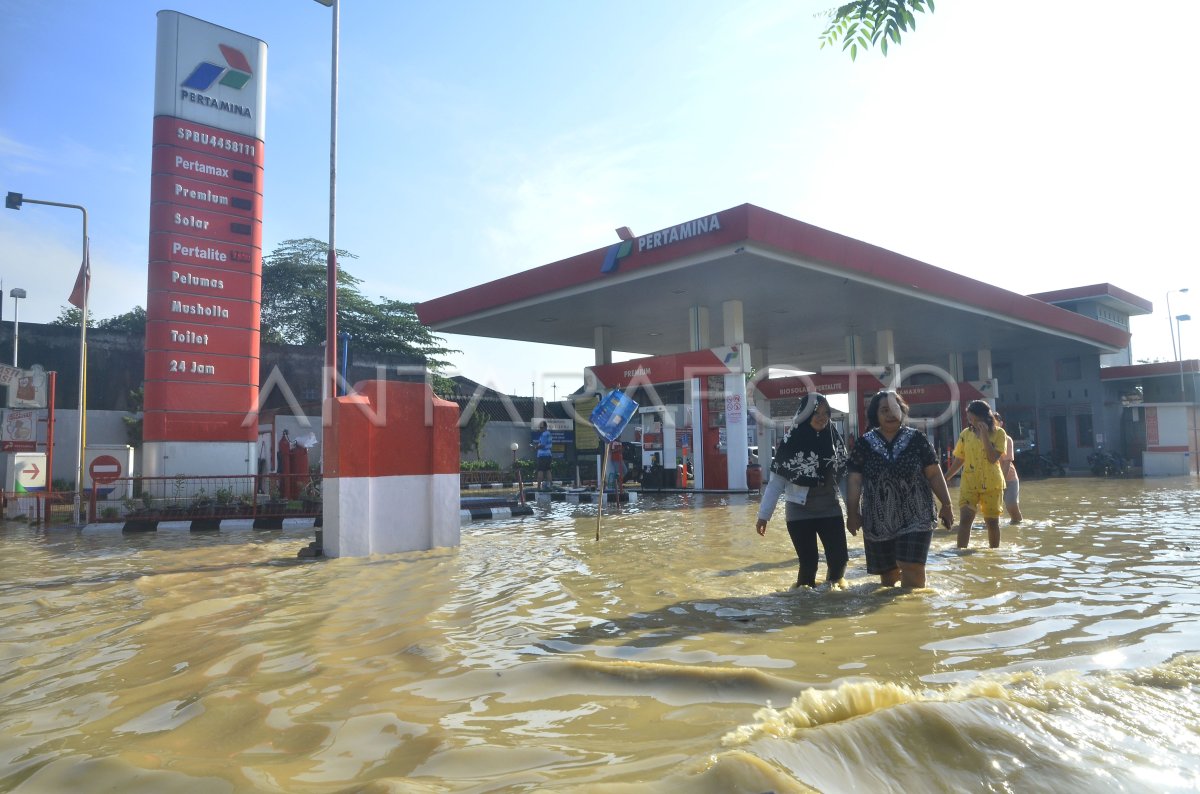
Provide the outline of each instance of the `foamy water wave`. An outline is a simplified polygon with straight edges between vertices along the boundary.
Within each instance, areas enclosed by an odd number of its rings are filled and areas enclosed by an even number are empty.
[[[1200,755],[1200,690],[1200,657],[1187,656],[1153,668],[1087,674],[1063,672],[1045,676],[1032,672],[983,676],[970,683],[921,691],[899,684],[868,681],[845,682],[829,689],[807,689],[784,709],[764,708],[755,713],[755,722],[725,734],[721,743],[781,765],[800,780],[821,790],[866,789],[911,786],[921,790],[982,790],[1008,791],[1093,791],[1117,788],[1130,791],[1192,791],[1200,787],[1195,761]]]

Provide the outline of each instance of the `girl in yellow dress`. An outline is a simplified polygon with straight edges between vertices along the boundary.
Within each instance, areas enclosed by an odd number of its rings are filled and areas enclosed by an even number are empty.
[[[961,469],[962,479],[960,490],[960,519],[957,532],[957,546],[964,549],[969,545],[970,531],[977,509],[984,517],[990,547],[995,548],[1000,545],[999,518],[1003,508],[1004,476],[999,462],[1006,448],[1006,436],[1004,430],[999,427],[989,404],[981,399],[967,404],[966,415],[969,425],[960,435],[954,450],[954,459],[947,474],[948,480]]]

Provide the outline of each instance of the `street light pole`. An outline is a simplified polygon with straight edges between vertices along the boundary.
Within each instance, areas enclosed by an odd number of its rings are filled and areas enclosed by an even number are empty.
[[[1178,357],[1180,381],[1181,393],[1181,401],[1186,400],[1186,393],[1184,379],[1184,368],[1182,354],[1182,340],[1180,324],[1181,321],[1191,321],[1190,314],[1181,314],[1175,316],[1175,335],[1178,340]]]
[[[326,371],[324,391],[329,399],[335,398],[338,392],[337,367],[337,268],[335,236],[336,207],[337,121],[338,98],[339,36],[340,13],[339,0],[315,0],[331,9],[332,20],[330,115],[329,216],[327,263],[327,295],[325,365]]]
[[[1192,404],[1185,409],[1191,416],[1191,424],[1193,431],[1193,447],[1192,452],[1196,465],[1196,474],[1200,477],[1200,429],[1197,425],[1196,410],[1195,405],[1196,401],[1195,387],[1196,379],[1193,375],[1193,395]],[[1175,316],[1176,326],[1176,333],[1179,345],[1181,395],[1185,395],[1182,340],[1181,329],[1179,325],[1180,321],[1191,321],[1190,314],[1181,314]]]
[[[1168,290],[1166,294],[1166,300],[1168,315],[1168,326],[1171,333],[1172,349],[1173,356],[1178,360],[1179,356],[1176,345],[1175,332],[1175,328],[1172,322],[1173,315],[1171,311],[1170,300],[1170,295],[1174,293],[1185,293],[1189,292],[1189,288],[1184,288]]]
[[[82,501],[83,462],[86,433],[86,371],[87,353],[86,334],[88,318],[88,289],[85,282],[81,312],[81,335],[78,395],[78,429],[75,472],[76,478],[73,508],[73,523],[79,523],[79,513]],[[24,198],[21,193],[9,192],[6,198],[6,208],[19,210],[24,203],[61,207],[80,210],[82,214],[82,252],[81,269],[87,267],[88,253],[88,214],[86,208],[81,205]],[[48,479],[53,480],[52,472],[48,472]]]
[[[9,293],[14,302],[13,320],[14,324],[13,345],[13,367],[18,369],[19,331],[19,326],[18,301],[27,297],[26,291],[21,288],[12,288]]]

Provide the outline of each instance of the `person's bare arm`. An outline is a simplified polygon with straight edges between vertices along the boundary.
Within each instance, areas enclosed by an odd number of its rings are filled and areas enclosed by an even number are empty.
[[[862,489],[862,473],[850,472],[847,481],[847,528],[852,535],[856,535],[862,524],[860,504]]]
[[[924,467],[924,474],[934,494],[941,504],[939,512],[939,519],[948,530],[953,522],[953,510],[948,487],[939,465],[935,463]]]
[[[977,434],[983,444],[986,457],[989,463],[997,463],[1002,455],[1002,451],[996,448],[992,438],[993,431],[990,430],[983,424],[977,426]]]

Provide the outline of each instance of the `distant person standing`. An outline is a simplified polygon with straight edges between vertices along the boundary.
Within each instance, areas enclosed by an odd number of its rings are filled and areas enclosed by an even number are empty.
[[[879,575],[881,585],[918,588],[926,585],[925,570],[935,522],[933,496],[942,503],[937,518],[949,529],[953,518],[950,495],[932,444],[922,432],[903,424],[910,408],[895,391],[878,392],[869,403],[866,413],[869,430],[856,440],[848,461],[847,527],[853,535],[862,527],[868,572]]]
[[[552,443],[552,436],[547,423],[544,419],[539,426],[540,432],[536,446],[536,477],[539,489],[549,490],[551,483]]]
[[[623,482],[625,469],[623,457],[623,446],[621,440],[615,440],[609,446],[610,460],[607,475],[607,487],[619,490]]]
[[[291,448],[291,441],[289,437],[289,431],[284,429],[277,447],[276,472],[280,474],[284,474],[288,473],[288,458]]]
[[[990,406],[985,400],[975,400],[967,405],[966,418],[969,424],[960,435],[954,450],[954,459],[947,474],[949,479],[962,469],[959,503],[960,507],[957,541],[958,548],[968,548],[971,526],[978,510],[983,515],[988,534],[989,546],[996,549],[1000,544],[999,518],[1001,514],[1005,481],[1000,462],[1006,448],[1007,435],[997,424]]]
[[[1023,518],[1019,504],[1019,477],[1015,465],[1015,452],[1014,442],[1005,429],[1006,441],[1005,451],[1000,460],[1000,464],[1005,479],[1004,504],[1009,514],[1011,524],[1019,524]],[[997,426],[1004,430],[1005,424],[1000,413],[993,413]]]

